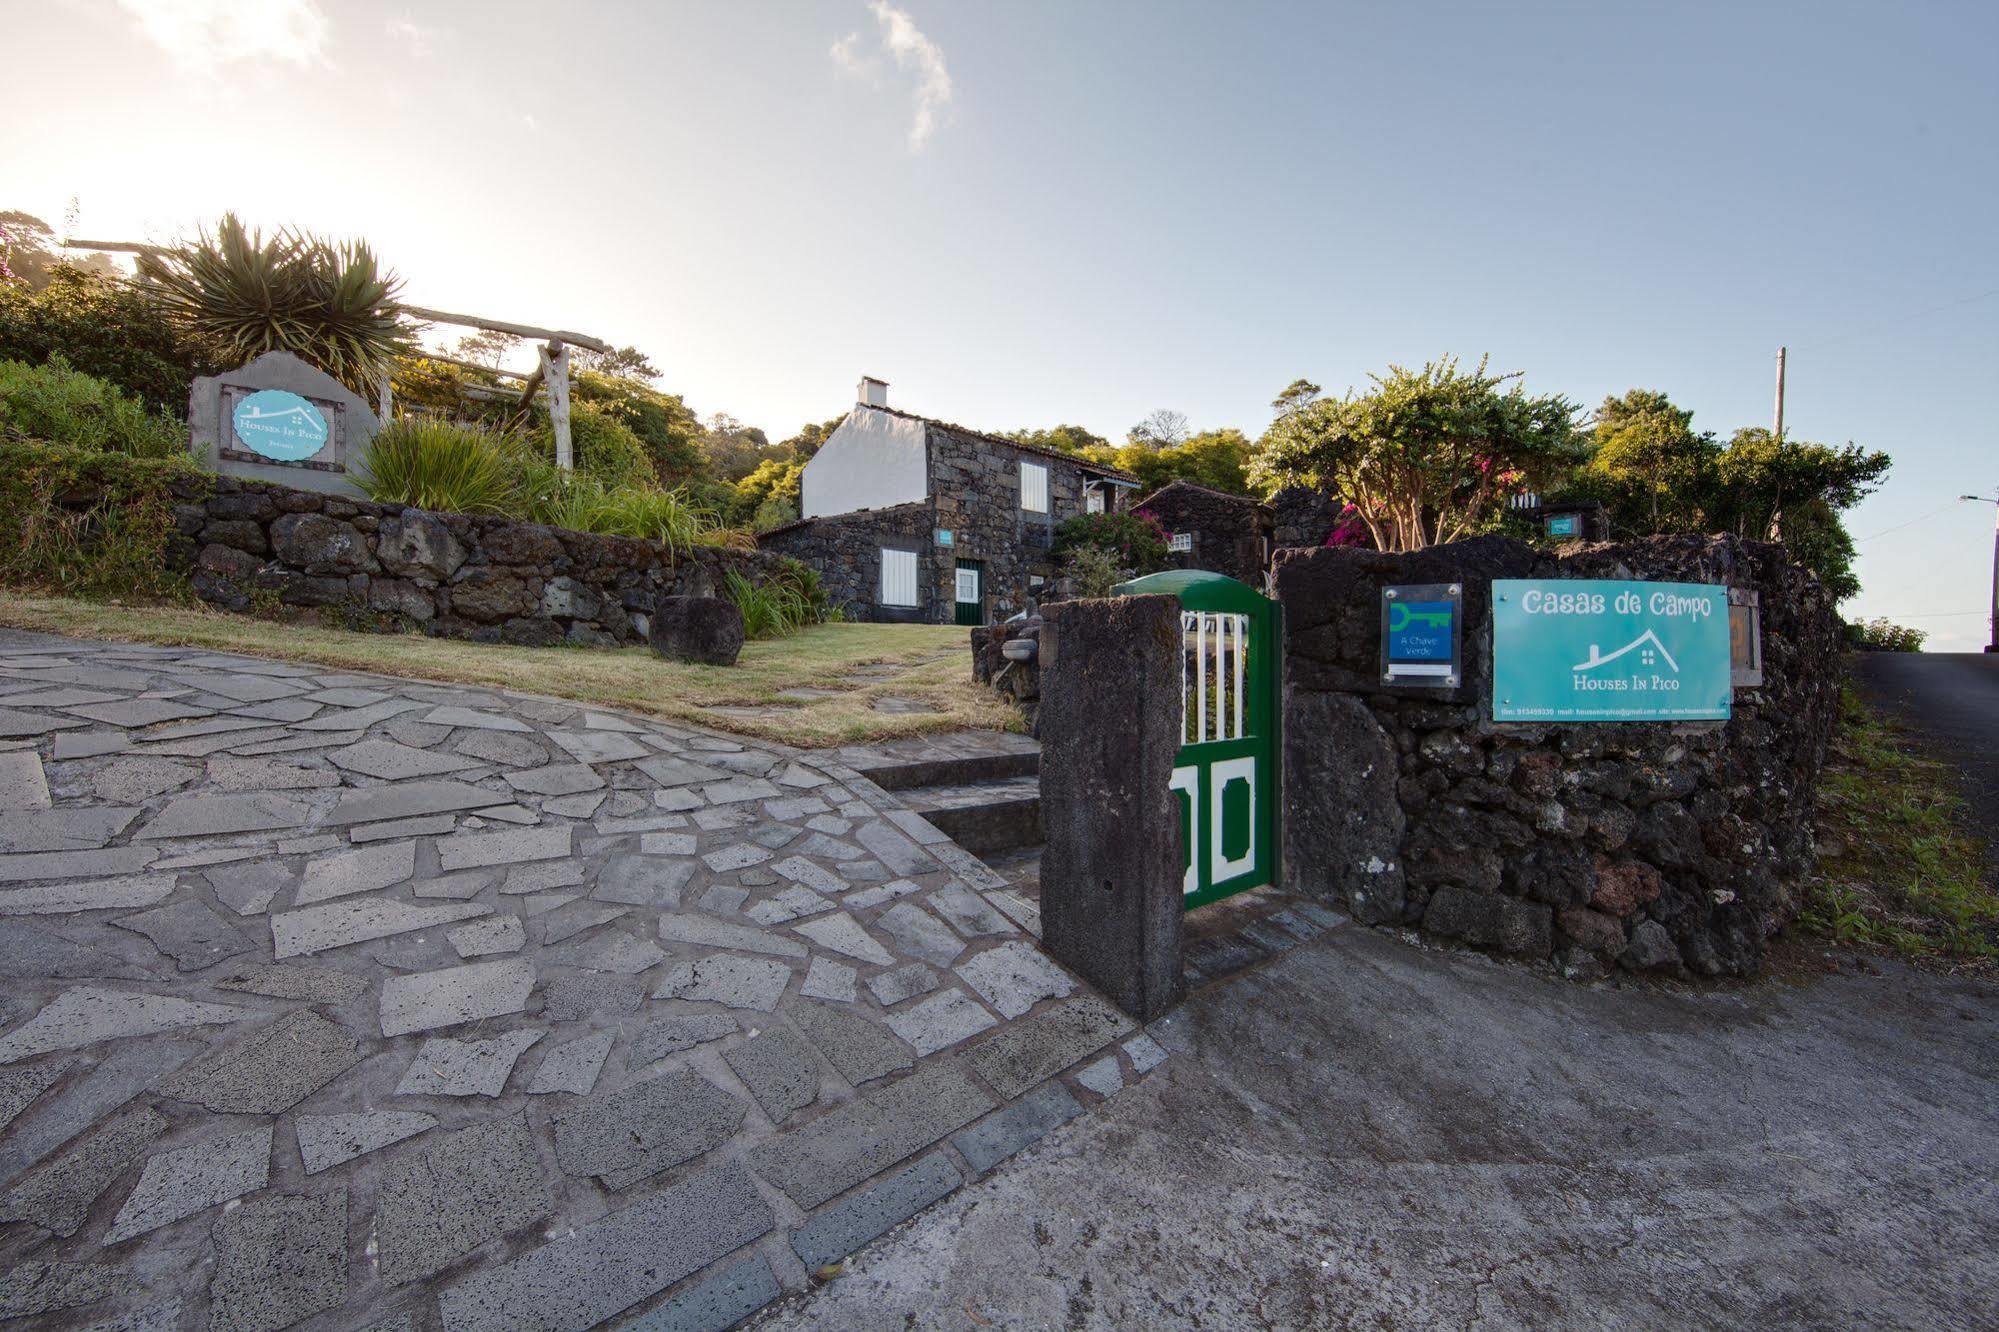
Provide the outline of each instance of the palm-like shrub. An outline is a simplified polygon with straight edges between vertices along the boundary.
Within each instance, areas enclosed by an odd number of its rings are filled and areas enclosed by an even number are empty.
[[[383,268],[364,241],[335,242],[289,228],[266,237],[228,213],[212,235],[204,230],[195,241],[140,258],[141,284],[175,326],[239,364],[276,349],[293,353],[364,393],[414,345],[399,317],[400,278]]]
[[[504,438],[485,431],[438,421],[406,419],[389,423],[371,439],[354,473],[354,480],[371,499],[385,503],[398,503],[434,511],[516,515],[521,505],[515,452]]]

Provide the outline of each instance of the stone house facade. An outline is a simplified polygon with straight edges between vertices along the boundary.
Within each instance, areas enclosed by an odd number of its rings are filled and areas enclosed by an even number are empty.
[[[1185,480],[1172,481],[1133,505],[1134,512],[1150,513],[1169,535],[1169,559],[1173,567],[1205,570],[1226,575],[1260,590],[1266,585],[1272,552],[1273,515],[1267,506],[1250,497],[1233,494]]]
[[[1087,512],[1125,511],[1137,480],[1116,468],[887,407],[885,383],[863,379],[860,400],[802,471],[801,520],[760,535],[760,549],[798,559],[816,570],[833,601],[851,620],[983,625],[1021,611],[1057,573],[1052,552],[1055,530],[1064,521]]]

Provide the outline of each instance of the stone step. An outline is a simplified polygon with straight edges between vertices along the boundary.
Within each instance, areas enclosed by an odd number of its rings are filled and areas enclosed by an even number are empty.
[[[1039,846],[1044,838],[1041,818],[1039,779],[1038,774],[1003,777],[995,780],[946,785],[929,785],[902,790],[904,802],[965,849],[978,856]]]
[[[886,790],[905,791],[923,787],[960,786],[1039,774],[1039,745],[1029,737],[993,732],[963,732],[955,734],[914,738],[841,750],[836,757]]]

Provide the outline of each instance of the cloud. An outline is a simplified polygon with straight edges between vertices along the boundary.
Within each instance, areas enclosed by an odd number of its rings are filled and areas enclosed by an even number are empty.
[[[870,0],[869,7],[879,26],[879,49],[891,59],[899,70],[915,73],[914,115],[908,137],[910,150],[920,151],[938,128],[948,121],[955,90],[941,48],[918,28],[910,14],[882,0]],[[842,72],[878,85],[882,68],[881,56],[863,50],[863,34],[854,31],[833,43],[828,53]]]
[[[315,0],[117,0],[118,5],[135,21],[140,31],[184,69],[205,70],[240,62],[264,64],[279,62],[305,67],[324,63],[330,22]]]
[[[436,38],[440,35],[440,29],[417,22],[414,18],[406,15],[387,19],[384,24],[384,30],[387,37],[410,54],[420,56],[429,54]]]

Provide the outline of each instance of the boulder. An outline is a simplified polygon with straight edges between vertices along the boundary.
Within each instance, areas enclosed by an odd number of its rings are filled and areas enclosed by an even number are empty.
[[[273,550],[282,562],[312,575],[341,574],[370,571],[377,567],[363,535],[349,523],[314,513],[287,513],[272,522],[270,539]]]
[[[405,509],[399,515],[383,519],[378,528],[378,557],[388,571],[402,576],[441,581],[455,574],[466,558],[466,551],[438,515],[419,510]]]
[[[538,608],[539,594],[518,576],[484,566],[466,570],[450,589],[452,611],[466,619],[483,623],[494,623],[531,614]]]
[[[741,612],[731,603],[718,597],[672,596],[659,599],[648,625],[648,638],[653,651],[664,659],[703,664],[734,665],[746,636]]]

